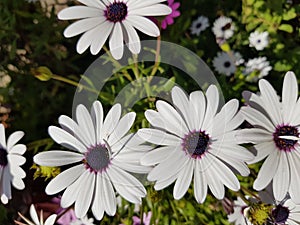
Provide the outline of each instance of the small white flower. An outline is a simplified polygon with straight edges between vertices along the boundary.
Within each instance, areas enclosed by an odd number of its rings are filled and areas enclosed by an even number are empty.
[[[244,71],[244,74],[247,75],[246,80],[250,82],[256,82],[260,79],[268,75],[269,73],[272,69],[269,62],[266,57],[257,57],[259,58],[255,58],[248,60],[247,64],[246,62],[246,67]]]
[[[77,52],[81,54],[90,46],[91,53],[95,55],[99,52],[108,38],[109,38],[109,47],[113,57],[116,59],[122,58],[124,45],[124,40],[128,45],[130,51],[135,54],[139,54],[141,47],[140,40],[136,29],[150,36],[156,37],[160,35],[160,32],[156,24],[146,17],[151,16],[161,16],[170,14],[172,12],[171,8],[166,5],[158,3],[166,1],[167,0],[162,0],[156,1],[150,0],[77,0],[86,6],[74,6],[64,9],[58,13],[58,18],[62,20],[82,19],[67,27],[64,33],[64,37],[72,37],[84,33],[79,40],[77,44]]]
[[[233,213],[228,215],[228,221],[235,224],[236,225],[251,225],[247,218],[245,217],[244,212],[245,209],[249,207],[248,206],[240,197],[237,197],[237,200],[234,201],[234,208],[233,206],[234,211]]]
[[[221,39],[228,39],[233,36],[235,27],[234,26],[232,22],[232,19],[228,17],[222,16],[215,20],[212,30],[216,37],[216,38]]]
[[[49,133],[53,140],[72,151],[64,150],[55,150],[46,152],[42,152],[34,156],[34,162],[40,165],[47,166],[59,166],[73,164],[72,167],[64,171],[54,178],[46,187],[46,193],[50,195],[58,193],[65,189],[60,203],[63,208],[67,208],[75,202],[75,213],[78,218],[84,217],[87,213],[90,207],[95,217],[99,220],[103,218],[104,210],[108,215],[113,216],[116,212],[116,195],[115,190],[124,198],[128,201],[134,203],[140,203],[142,197],[145,197],[146,191],[143,185],[132,175],[126,171],[137,173],[147,173],[150,167],[140,165],[139,160],[151,146],[141,145],[144,141],[136,135],[132,134],[126,135],[130,129],[134,121],[136,114],[132,112],[125,114],[121,119],[121,104],[115,104],[110,110],[104,120],[104,115],[102,105],[98,100],[93,103],[90,113],[83,105],[77,106],[76,113],[76,121],[68,117],[63,115],[59,117],[59,122],[62,128],[51,126],[49,128]]]
[[[96,225],[92,222],[94,222],[94,219],[93,218],[89,218],[86,216],[80,219],[79,218],[75,221],[73,221],[69,224],[72,225]]]
[[[266,158],[253,185],[254,189],[260,191],[267,187],[268,184],[272,183],[274,198],[278,201],[282,201],[288,193],[295,203],[300,203],[300,190],[299,186],[300,174],[300,149],[299,140],[300,132],[299,128],[300,120],[300,101],[298,97],[298,83],[294,72],[287,72],[284,78],[282,93],[282,101],[279,100],[276,92],[269,82],[263,79],[259,81],[260,96],[250,92],[244,92],[243,94],[248,106],[242,107],[241,111],[245,118],[255,128],[239,130],[237,137],[241,143],[253,143],[257,153],[254,160],[249,161],[248,163],[256,163]]]
[[[3,125],[4,124],[0,124],[0,195],[2,204],[7,204],[12,197],[11,192],[11,183],[16,189],[21,190],[26,188],[22,179],[27,175],[24,171],[20,166],[26,162],[26,158],[22,156],[26,150],[26,146],[23,144],[16,144],[24,135],[24,131],[17,131],[11,134],[6,142],[5,129]]]
[[[219,101],[219,93],[216,86],[212,85],[206,90],[206,97],[202,91],[194,91],[188,96],[179,88],[175,86],[172,90],[172,99],[174,107],[166,102],[160,100],[156,102],[156,107],[158,111],[148,110],[145,113],[146,118],[154,128],[146,128],[138,130],[139,135],[148,142],[158,145],[159,147],[149,152],[141,159],[141,163],[145,165],[153,165],[154,167],[147,177],[148,181],[156,181],[154,186],[155,190],[160,190],[175,182],[173,193],[174,199],[181,199],[187,191],[194,177],[194,194],[197,202],[202,203],[206,198],[208,187],[216,198],[221,199],[224,197],[225,191],[224,185],[236,192],[240,187],[239,181],[228,165],[240,172],[243,176],[249,174],[249,169],[245,163],[246,159],[252,159],[253,155],[244,148],[236,144],[234,136],[235,130],[243,121],[242,116],[238,113],[238,101],[234,99],[225,104],[218,113]]]
[[[52,215],[47,218],[45,222],[44,221],[43,217],[43,213],[41,210],[40,215],[40,219],[39,219],[35,208],[33,204],[30,207],[30,214],[32,221],[31,221],[22,215],[23,214],[18,213],[21,218],[29,225],[54,225],[55,221],[57,217],[57,215],[55,214]],[[21,225],[26,225],[26,224],[16,221],[15,222],[16,224]]]
[[[264,48],[268,46],[269,42],[268,35],[269,35],[267,31],[261,33],[257,31],[253,32],[252,32],[249,37],[249,46],[254,48],[259,51],[263,50]]]
[[[204,31],[208,26],[209,28],[209,21],[207,17],[203,16],[199,16],[196,20],[193,21],[191,27],[190,26],[191,34],[195,34],[195,35],[199,36],[202,31]]]
[[[218,52],[216,57],[213,60],[213,66],[214,66],[216,71],[221,74],[225,74],[225,75],[229,76],[234,73],[235,73],[236,69],[236,65],[243,63],[243,60],[241,56],[238,52],[227,52],[229,53],[223,52]]]

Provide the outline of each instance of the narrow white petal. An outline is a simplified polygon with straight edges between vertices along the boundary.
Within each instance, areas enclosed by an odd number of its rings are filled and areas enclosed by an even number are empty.
[[[136,115],[134,112],[130,112],[123,116],[119,121],[119,122],[116,127],[111,134],[107,140],[111,147],[113,145],[123,137],[129,131],[133,124],[135,119]]]
[[[151,20],[144,17],[132,15],[128,15],[126,19],[131,25],[140,31],[150,36],[156,37],[160,35],[160,32],[157,26]]]
[[[114,161],[120,168],[129,172],[143,174],[147,174],[153,168],[149,166],[144,166],[139,164],[135,162],[130,162],[122,161],[115,159],[114,160]]]
[[[85,157],[81,154],[77,153],[68,151],[52,150],[53,151],[41,152],[34,156],[34,162],[40,165],[45,166],[53,167],[66,165],[78,162],[80,162]]]
[[[97,32],[101,26],[102,24],[84,33],[79,39],[76,46],[76,49],[79,54],[81,54],[88,49],[89,45],[90,47],[93,41],[96,36]],[[104,44],[107,38],[103,38],[105,36],[99,36],[102,38],[98,40],[98,41],[102,40]],[[99,52],[102,47],[102,45],[99,49]]]
[[[54,214],[54,215],[49,216],[45,222],[44,225],[54,225],[55,221],[56,221],[57,215]]]
[[[106,9],[106,6],[99,0],[77,0],[80,2],[83,4],[84,4],[91,7],[100,8],[104,10]]]
[[[11,164],[10,168],[10,172],[12,176],[15,176],[20,178],[24,178],[26,175],[25,171],[20,167],[16,165],[12,164]]]
[[[206,108],[206,100],[202,91],[195,91],[191,93],[189,97],[190,103],[190,107],[194,109],[194,111],[195,115],[193,119],[194,127],[195,130],[200,130],[201,127],[204,119]]]
[[[99,143],[102,141],[102,132],[101,132],[103,124],[103,118],[104,116],[103,109],[102,105],[100,101],[95,101],[92,106],[91,111],[91,116],[93,120],[93,123],[95,126],[96,142]]]
[[[107,214],[111,216],[114,216],[116,212],[116,201],[115,192],[111,183],[106,173],[104,173],[102,177],[102,183],[101,198],[103,201],[104,208]]]
[[[291,174],[290,181],[289,193],[291,197],[291,198],[295,203],[300,204],[300,191],[299,187],[300,173],[299,167],[300,155],[298,151],[295,151],[287,153],[287,155],[290,167],[290,176]]]
[[[278,167],[279,159],[279,151],[275,152],[274,152],[268,156],[261,167],[257,177],[255,181],[254,180],[253,188],[256,190],[261,190],[263,189],[270,183],[274,176],[277,171]]]
[[[13,133],[9,136],[9,137],[7,141],[7,145],[6,147],[8,152],[10,152],[11,148],[24,136],[24,132],[22,131],[17,131]]]
[[[163,124],[159,127],[164,127],[168,132],[173,133],[180,137],[182,137],[189,132],[189,130],[180,114],[169,104],[163,101],[158,101],[156,102],[156,106],[160,116],[162,118],[163,122]],[[147,111],[146,111],[145,115],[147,119]]]
[[[98,174],[97,173],[96,180],[95,195],[93,199],[92,208],[93,215],[94,215],[97,220],[101,220],[103,218],[104,212],[104,208],[102,203],[101,194],[103,188],[102,181],[102,175]]]
[[[294,109],[293,109],[297,101],[298,95],[298,83],[295,75],[293,72],[289,71],[290,72],[287,72],[284,78],[283,86],[282,91],[282,102],[283,106],[282,106],[284,121],[290,121],[293,113]]]
[[[83,152],[83,153],[86,152],[86,148],[83,144],[82,142],[81,142],[76,138],[64,130],[60,128],[54,126],[50,126],[48,129],[48,132],[52,139],[59,144],[67,148],[69,148],[76,151]]]
[[[148,128],[145,128],[138,130],[137,134],[146,141],[154,144],[161,145],[168,145],[177,146],[181,144],[181,139],[173,135],[172,135],[160,130]]]
[[[25,185],[22,179],[18,177],[13,177],[12,182],[13,186],[17,189],[19,190],[23,190],[25,187]]]
[[[219,105],[219,93],[217,87],[214,85],[210,85],[206,92],[207,105],[206,108],[205,117],[202,125],[202,129],[207,129],[213,121],[213,119],[215,115],[217,112]]]
[[[91,35],[91,40],[90,45],[91,43],[91,47],[90,49],[92,54],[94,55],[98,54],[101,49],[106,41],[109,35],[110,35],[113,28],[113,23],[110,22],[106,20],[106,21],[94,29],[94,33],[92,34]]]
[[[193,174],[194,166],[194,159],[190,158],[178,175],[178,177],[175,183],[174,189],[173,190],[173,194],[174,198],[178,200],[182,198],[185,194],[190,186]]]
[[[276,92],[269,82],[263,79],[259,81],[259,86],[261,94],[261,97],[265,104],[264,105],[265,109],[268,113],[274,124],[281,124],[283,121],[281,115],[280,109],[281,109],[280,103]]]
[[[4,149],[6,149],[6,142],[5,129],[3,124],[1,122],[0,127],[0,146]]]
[[[254,148],[255,148],[257,152],[256,155],[253,160],[247,161],[248,164],[252,164],[260,161],[263,160],[263,159],[274,151],[278,151],[278,149],[276,147],[274,142],[272,141],[268,141],[270,142],[263,142],[255,145]]]
[[[206,173],[200,172],[204,170],[201,169],[201,161],[199,161],[197,160],[195,164],[194,177],[194,192],[195,198],[198,203],[202,203],[205,201],[207,193],[207,182],[205,174]]]
[[[17,144],[10,148],[9,152],[10,154],[14,154],[23,155],[24,154],[26,150],[26,146],[23,144]]]
[[[274,176],[273,181],[273,191],[275,199],[279,201],[283,200],[285,198],[288,191],[288,189],[290,185],[290,170],[288,162],[286,153],[282,151],[281,150],[279,157],[279,161],[277,171]]]
[[[271,132],[263,129],[257,128],[251,128],[249,129],[245,129],[237,130],[235,135],[237,143],[241,144],[246,143],[253,143],[253,144],[265,142],[273,142],[273,136]],[[275,132],[275,127],[274,130]]]
[[[82,164],[70,168],[62,172],[50,181],[45,190],[45,191],[48,195],[52,195],[57,193],[63,190],[67,187],[69,186],[82,175],[85,170],[84,166]]]
[[[245,120],[247,120],[251,125],[263,127],[264,128],[272,133],[275,132],[275,127],[268,118],[259,111],[253,108],[249,107],[242,107],[241,109],[241,113],[245,116]]]
[[[40,223],[36,210],[33,204],[31,204],[30,209],[30,214],[31,218],[35,224],[39,225]]]
[[[214,170],[209,169],[207,170],[206,171],[206,176],[209,188],[214,196],[218,199],[223,199],[225,194],[225,189],[223,184],[220,180],[220,179],[219,175],[215,172],[214,171]]]
[[[58,18],[61,20],[66,20],[79,19],[92,17],[96,17],[101,18],[99,17],[104,17],[104,11],[100,9],[88,7],[86,6],[71,6],[73,7],[69,7],[62,10],[58,13]]]
[[[174,154],[176,154],[175,150],[173,146],[165,146],[167,147],[163,147],[157,148],[144,155],[141,159],[141,164],[148,166],[157,164],[162,162],[163,161],[168,159],[168,157]]]
[[[155,183],[154,188],[156,190],[161,190],[165,188],[171,184],[177,179],[178,175],[179,174],[176,174],[166,179],[160,180]]]
[[[123,34],[122,27],[120,22],[116,22],[118,23],[115,23],[114,27],[109,40],[109,46],[111,53],[114,58],[118,60],[122,58],[123,54],[124,47],[123,40]]]
[[[138,54],[140,51],[141,50],[141,46],[140,39],[136,31],[131,24],[124,20],[122,23],[124,26],[128,36],[128,46],[131,52],[135,54]]]
[[[75,212],[76,216],[80,218],[84,217],[87,213],[91,203],[94,192],[95,186],[95,174],[88,172],[90,171],[85,171],[83,175],[85,179],[81,182],[80,186],[77,188],[81,190],[81,191],[78,195],[78,197],[75,204]]]
[[[110,135],[117,125],[119,121],[121,114],[121,105],[118,103],[112,107],[105,118],[103,125],[103,138],[106,139]]]
[[[132,15],[149,16],[158,16],[169,15],[172,11],[172,9],[166,5],[160,4],[156,4],[158,5],[153,5],[145,7],[139,8],[129,11],[128,15]]]
[[[5,167],[3,172],[3,176],[1,180],[0,185],[2,182],[2,188],[1,193],[5,194],[5,196],[9,199],[13,198],[12,197],[11,190],[11,185],[12,175],[11,175],[8,167]],[[0,187],[1,189],[1,185]]]
[[[230,167],[235,169],[240,175],[244,176],[248,176],[250,174],[250,170],[249,168],[244,162],[237,159],[231,158],[231,157],[220,152],[219,157],[227,163]]]
[[[91,117],[88,110],[87,110],[85,106],[80,104],[80,105],[77,106],[76,111],[76,118],[80,129],[82,130],[89,142],[92,146],[96,144],[95,131],[94,125]]]
[[[167,1],[165,0],[146,0],[140,1],[132,0],[128,0],[128,4],[127,2],[128,7],[132,10],[134,9],[141,8],[157,4],[163,2]]]
[[[24,164],[26,162],[26,158],[22,156],[15,154],[8,154],[7,157],[9,161],[9,163],[13,165],[20,166]]]

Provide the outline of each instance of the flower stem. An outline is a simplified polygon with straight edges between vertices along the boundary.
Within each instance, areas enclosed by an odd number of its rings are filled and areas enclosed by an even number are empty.
[[[159,58],[161,46],[161,36],[158,36],[157,39],[156,51],[155,58],[155,63],[150,75],[150,76],[154,76],[156,73],[158,69],[160,62],[159,63]]]

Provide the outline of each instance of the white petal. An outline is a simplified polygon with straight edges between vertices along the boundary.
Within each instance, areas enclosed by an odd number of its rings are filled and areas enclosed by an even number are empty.
[[[133,9],[141,8],[157,4],[158,3],[164,2],[167,0],[146,0],[140,1],[132,0],[128,0],[128,4],[127,2],[128,7],[132,10]]]
[[[77,0],[80,2],[83,4],[84,4],[91,7],[100,8],[104,10],[106,9],[106,6],[99,0]]]
[[[80,104],[80,105],[77,106],[76,111],[76,117],[79,127],[86,135],[85,135],[89,142],[92,146],[96,144],[95,131],[95,129],[90,115],[88,110],[87,110],[85,106]]]
[[[66,38],[72,37],[80,34],[92,29],[97,26],[98,26],[106,20],[105,17],[99,17],[101,18],[95,17],[91,17],[93,18],[88,18],[77,21],[68,26],[64,31],[64,33],[63,33]]]
[[[13,133],[9,136],[9,137],[7,141],[7,145],[6,147],[8,152],[10,152],[11,148],[24,136],[24,132],[22,131],[17,131]]]
[[[129,11],[128,15],[132,15],[149,16],[158,16],[169,15],[172,11],[172,9],[166,5],[160,4],[155,4],[157,5],[153,5],[139,8]]]
[[[288,189],[290,185],[290,170],[286,154],[285,152],[281,151],[279,157],[280,157],[278,165],[277,171],[274,176],[273,181],[273,191],[275,199],[276,200],[280,201],[284,199],[285,198],[288,191]]]
[[[290,181],[289,193],[291,197],[291,198],[295,203],[300,204],[300,191],[299,186],[300,172],[299,167],[300,155],[298,151],[293,151],[295,152],[291,152],[287,153],[289,163],[290,167],[290,176],[291,174]]]
[[[262,78],[259,82],[259,86],[261,94],[261,97],[265,104],[264,105],[265,109],[268,113],[274,124],[280,124],[283,122],[282,119],[280,109],[281,108],[277,94],[273,87],[271,86],[269,82],[263,79]]]
[[[75,204],[75,212],[76,216],[80,218],[84,217],[87,213],[91,203],[94,192],[95,186],[95,174],[91,173],[90,172],[86,170],[84,175],[83,173],[83,175],[85,179],[81,182],[80,186],[77,188],[81,190],[81,191],[78,195],[78,197]]]
[[[52,195],[57,193],[63,190],[67,187],[69,186],[82,175],[85,170],[84,166],[82,164],[70,168],[62,172],[53,179],[50,181],[45,190],[45,191],[48,195]]]
[[[193,121],[194,121],[195,128],[196,130],[200,130],[201,127],[204,119],[206,108],[206,100],[202,91],[195,91],[190,94],[190,105],[194,108],[195,114]]]
[[[90,47],[93,41],[96,36],[97,31],[98,31],[101,26],[102,25],[106,23],[104,23],[100,25],[84,33],[80,38],[77,43],[76,48],[77,52],[80,54],[81,54],[88,49],[89,45]],[[104,36],[100,36],[100,37],[104,44],[105,40],[106,42],[107,36],[104,40]],[[103,46],[101,46],[98,51],[99,52],[102,47]],[[97,43],[99,43],[98,41]]]
[[[0,127],[0,147],[1,145],[3,149],[6,149],[6,142],[5,129],[3,124],[1,122]]]
[[[190,186],[193,174],[194,164],[194,159],[190,158],[180,172],[176,181],[173,191],[174,198],[177,200],[181,199],[185,194]]]
[[[225,191],[223,183],[221,182],[218,174],[212,170],[208,169],[206,172],[206,176],[209,188],[214,196],[218,199],[223,199],[225,194]]]
[[[131,113],[128,113],[120,119],[118,124],[109,137],[108,140],[107,140],[110,145],[111,146],[112,146],[124,136],[129,131],[133,124],[136,116],[137,115],[133,112],[129,112]]]
[[[150,36],[156,37],[160,35],[160,32],[157,26],[149,19],[139,16],[132,15],[128,15],[126,19],[131,25],[140,31]]]
[[[254,144],[264,142],[273,142],[273,138],[272,133],[263,129],[257,128],[252,128],[248,129],[245,129],[237,130],[236,135],[236,139],[237,143],[241,144],[246,143],[252,143]]]
[[[103,201],[103,205],[105,210],[108,215],[113,216],[115,215],[116,211],[116,201],[115,192],[111,183],[111,182],[108,177],[107,174],[104,173],[102,177],[102,183],[101,194],[101,198]]]
[[[163,147],[157,148],[144,155],[141,159],[141,163],[144,165],[148,166],[153,165],[160,163],[165,160],[169,158],[168,157],[172,155],[172,154],[176,154],[173,146],[165,146],[167,147]]]
[[[48,129],[48,132],[52,139],[59,144],[67,148],[69,148],[73,150],[78,151],[83,153],[86,152],[86,148],[83,144],[82,142],[81,142],[76,138],[64,130],[60,128],[54,126],[50,126]]]
[[[121,105],[118,103],[112,107],[105,118],[103,125],[103,138],[106,140],[109,135],[110,135],[117,125],[119,121],[121,114]]]
[[[249,164],[252,164],[260,161],[270,154],[274,151],[279,151],[276,148],[275,143],[272,141],[268,141],[270,142],[263,142],[255,145],[254,148],[256,149],[257,153],[254,159],[246,162]]]
[[[66,151],[52,150],[53,151],[41,152],[34,156],[34,162],[40,165],[45,166],[54,167],[66,165],[78,162],[82,160],[83,160],[84,156],[81,154],[73,152]]]
[[[121,24],[122,23],[119,22],[115,23],[115,24],[109,40],[109,46],[111,53],[114,58],[118,60],[122,58],[123,54],[124,47],[123,40],[123,33],[122,29]]]
[[[177,179],[178,175],[179,174],[176,174],[166,179],[160,180],[155,183],[154,188],[156,190],[161,190],[165,188],[171,184]]]
[[[202,125],[202,129],[207,129],[213,121],[213,119],[215,115],[217,112],[219,105],[219,93],[217,87],[214,85],[210,85],[206,92],[207,105],[206,108],[205,117]]]
[[[93,197],[92,210],[93,214],[97,220],[101,220],[103,218],[104,212],[104,208],[102,203],[101,194],[103,188],[102,182],[102,178],[100,174],[99,173],[96,177],[96,181],[95,194],[94,199]]]
[[[251,125],[263,127],[264,128],[272,133],[275,132],[275,127],[267,117],[257,110],[250,107],[242,107],[240,111],[245,116],[245,120],[247,120]]]
[[[298,83],[295,75],[293,72],[289,71],[290,72],[287,72],[284,78],[283,86],[282,91],[282,102],[283,106],[282,106],[284,121],[290,121],[294,110],[293,109],[297,101],[298,95]]]
[[[55,221],[56,221],[57,215],[54,214],[54,215],[49,216],[45,222],[44,225],[54,225]]]
[[[15,188],[19,190],[23,190],[25,187],[25,185],[21,178],[17,177],[13,177],[12,183]]]
[[[200,168],[202,166],[201,162],[197,160],[195,164],[194,177],[194,194],[197,202],[199,203],[203,203],[205,200],[207,193],[207,183],[205,175],[205,173],[201,172],[204,170]]]
[[[83,18],[96,17],[101,18],[99,17],[104,17],[104,11],[100,9],[88,7],[86,6],[71,6],[73,7],[69,7],[62,10],[58,13],[58,18],[61,20],[66,20],[79,19]]]
[[[169,104],[163,101],[157,101],[156,104],[157,109],[161,118],[164,122],[163,123],[160,127],[165,128],[168,132],[173,133],[180,137],[185,137],[183,136],[189,132],[189,131],[186,125],[186,124],[179,113]],[[147,111],[146,111],[145,115],[148,120],[147,114]]]
[[[14,154],[23,155],[24,154],[26,150],[26,146],[23,144],[17,144],[10,148],[9,152],[10,154]]]
[[[19,166],[23,165],[26,161],[26,158],[22,156],[15,154],[8,154],[7,156],[7,160],[8,159],[10,164],[13,165]]]
[[[33,204],[31,204],[30,209],[30,214],[31,218],[35,224],[39,225],[40,223],[36,210]]]
[[[137,134],[146,141],[154,144],[161,145],[169,145],[176,146],[181,144],[181,139],[173,135],[172,135],[160,130],[148,128],[144,128],[138,130]]]
[[[138,54],[140,51],[141,50],[141,46],[140,39],[136,31],[131,24],[124,20],[122,23],[124,26],[128,36],[128,46],[131,52],[135,54]]]
[[[103,23],[95,28],[93,34],[89,35],[91,37],[86,37],[86,39],[90,38],[92,40],[87,40],[87,44],[89,43],[91,44],[91,48],[90,49],[92,54],[94,55],[98,54],[101,49],[106,41],[109,35],[110,35],[113,28],[113,23],[109,22],[110,21],[106,21]],[[77,46],[77,47],[81,47],[79,46],[79,41]],[[86,40],[82,40],[83,44],[84,42]]]
[[[91,116],[93,120],[93,122],[95,126],[96,142],[99,144],[102,140],[102,132],[101,132],[103,124],[103,118],[104,116],[103,109],[102,105],[100,101],[95,101],[92,106],[91,111]]]
[[[11,190],[11,185],[12,175],[11,175],[8,167],[5,167],[3,173],[3,177],[1,177],[1,180],[0,185],[1,185],[2,182],[2,187],[0,186],[0,187],[2,190],[1,189],[1,193],[5,194],[5,196],[9,199],[13,198],[12,197]]]
[[[10,172],[12,176],[15,176],[23,179],[26,175],[25,171],[20,167],[16,165],[12,164],[10,167]]]
[[[261,190],[263,189],[270,183],[274,176],[277,171],[279,159],[279,150],[278,152],[274,152],[268,156],[261,167],[257,177],[255,181],[254,180],[253,188],[256,190]]]

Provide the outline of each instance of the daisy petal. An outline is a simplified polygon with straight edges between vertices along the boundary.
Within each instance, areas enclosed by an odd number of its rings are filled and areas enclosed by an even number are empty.
[[[293,72],[289,71],[290,72],[287,72],[284,78],[282,93],[282,103],[283,105],[282,109],[283,111],[284,121],[290,121],[294,110],[293,109],[297,101],[298,95],[298,83],[295,75]]]
[[[102,204],[101,194],[103,185],[102,184],[102,176],[99,174],[97,174],[96,179],[95,195],[93,200],[92,209],[93,214],[97,220],[101,220],[103,218],[104,212],[104,208]]]
[[[300,193],[299,184],[300,174],[299,165],[300,155],[298,151],[296,152],[291,152],[287,154],[288,159],[290,167],[291,178],[290,180],[289,193],[291,197],[291,198],[295,203],[300,204]]]
[[[69,7],[62,10],[58,13],[58,18],[61,20],[66,20],[79,19],[93,17],[97,17],[99,18],[104,17],[104,11],[96,8],[94,8],[83,6],[71,6],[73,7]]]
[[[95,131],[93,123],[90,115],[88,111],[85,106],[80,104],[80,105],[77,106],[76,111],[76,118],[78,122],[79,128],[82,130],[89,142],[92,146],[96,144]]]
[[[1,122],[0,127],[0,146],[4,149],[6,149],[6,142],[5,129],[3,124]]]
[[[103,132],[103,139],[107,140],[107,138],[115,128],[117,125],[121,115],[121,106],[118,102],[118,104],[115,104],[110,110],[106,116],[104,121],[102,130]]]
[[[110,180],[109,179],[107,175],[107,174],[104,173],[102,177],[102,189],[101,194],[102,194],[101,198],[103,201],[104,208],[107,214],[111,216],[114,216],[116,212],[116,199],[114,190]]]
[[[150,20],[146,18],[140,16],[132,15],[128,15],[126,19],[132,26],[144,33],[150,36],[156,37],[160,35],[160,32],[157,26]]]
[[[92,106],[91,111],[91,115],[93,122],[94,126],[95,124],[96,143],[100,143],[102,140],[102,132],[101,132],[103,124],[103,117],[104,117],[102,104],[101,103],[100,101],[95,101]]]
[[[151,151],[145,155],[141,158],[141,164],[144,165],[148,166],[153,165],[160,163],[165,160],[171,155],[174,154],[174,147],[173,147],[165,146],[167,147],[163,147],[157,148]]]
[[[77,0],[80,2],[83,4],[84,4],[91,7],[100,8],[104,10],[106,9],[106,7],[101,1],[97,0],[98,1],[92,0]]]
[[[78,162],[82,160],[83,160],[84,156],[81,154],[73,152],[63,151],[55,150],[51,150],[53,151],[41,152],[34,156],[34,162],[40,165],[45,166],[53,167],[66,165]]]
[[[181,144],[181,139],[173,135],[172,135],[160,130],[148,128],[144,128],[138,130],[137,134],[146,141],[152,143],[159,145],[169,145],[176,146]]]
[[[247,161],[248,164],[252,164],[260,161],[266,157],[267,155],[271,154],[271,153],[276,147],[273,141],[269,141],[267,142],[263,142],[255,145],[254,148],[255,148],[257,152],[256,155],[253,160]]]
[[[205,174],[201,171],[203,171],[201,168],[202,166],[200,161],[196,161],[195,165],[194,176],[194,193],[196,200],[198,203],[202,203],[205,201],[207,193],[207,183]]]
[[[58,216],[54,214],[54,215],[49,216],[45,222],[44,225],[53,225],[55,222],[57,217]]]
[[[9,137],[7,141],[7,145],[6,147],[8,152],[10,152],[11,148],[24,136],[24,132],[22,131],[17,131],[13,133],[9,136]]]
[[[94,31],[90,36],[91,40],[90,45],[91,43],[91,47],[90,49],[92,54],[94,55],[98,54],[101,49],[108,38],[109,34],[110,35],[113,28],[113,23],[109,22],[110,21],[106,21],[94,29]],[[86,37],[85,41],[89,44],[88,39],[90,37]],[[79,42],[78,41],[77,48],[79,44]],[[83,43],[84,45],[84,42]]]
[[[236,139],[237,143],[241,144],[246,143],[253,143],[253,144],[265,142],[269,142],[273,141],[273,138],[272,133],[269,132],[262,129],[256,128],[252,128],[250,129],[246,129],[238,130],[236,133]]]
[[[219,105],[219,93],[217,87],[214,85],[210,85],[206,92],[207,105],[206,107],[205,118],[202,125],[202,129],[208,129],[208,128],[212,122],[213,119],[218,109]]]
[[[19,144],[12,146],[9,151],[10,154],[15,154],[22,155],[24,154],[26,150],[26,146],[23,144]]]
[[[157,5],[153,5],[145,7],[141,7],[130,11],[129,14],[130,15],[148,16],[161,16],[170,14],[172,12],[171,8],[166,5],[160,4],[155,4]]]
[[[122,58],[123,54],[124,47],[123,40],[123,33],[122,29],[121,24],[122,23],[119,22],[115,23],[115,24],[109,40],[109,46],[111,53],[114,58],[118,60]]]
[[[13,198],[12,197],[11,190],[11,186],[10,182],[12,179],[13,178],[9,170],[9,168],[4,168],[3,175],[2,179],[3,179],[0,183],[1,186],[1,182],[2,183],[2,187],[0,186],[1,190],[1,194],[5,194],[5,196],[9,199]]]
[[[206,109],[206,100],[204,96],[203,92],[199,91],[195,91],[190,94],[190,101],[191,107],[193,107],[195,111],[194,122],[194,129],[199,130],[200,130],[201,127],[203,122]]]
[[[122,23],[124,26],[128,36],[128,46],[131,52],[135,54],[138,54],[140,51],[141,50],[141,46],[140,39],[136,31],[131,24],[124,20]]]
[[[40,223],[36,210],[33,204],[31,204],[30,209],[30,214],[31,218],[35,224],[39,225]]]

